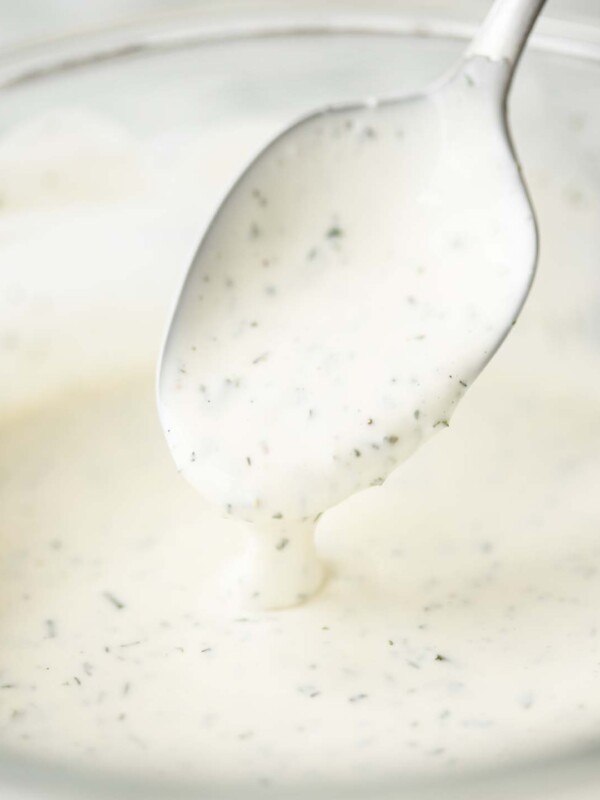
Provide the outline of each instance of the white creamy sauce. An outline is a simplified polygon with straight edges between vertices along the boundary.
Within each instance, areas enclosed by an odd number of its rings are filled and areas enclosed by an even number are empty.
[[[319,587],[322,574],[312,548],[313,525],[323,512],[357,491],[381,483],[430,433],[448,426],[454,407],[515,319],[535,262],[535,233],[531,212],[506,140],[496,97],[506,66],[476,58],[444,90],[403,103],[317,116],[285,135],[247,171],[220,212],[202,244],[199,264],[188,276],[167,344],[160,390],[162,420],[178,467],[197,489],[227,512],[249,522],[250,550],[240,578],[246,604],[269,608],[297,604]]]
[[[224,520],[175,472],[154,411],[153,368],[165,298],[174,286],[173,262],[183,265],[223,186],[274,131],[271,122],[178,141],[176,162],[164,157],[165,142],[140,140],[92,117],[80,125],[81,149],[106,166],[82,175],[82,160],[55,162],[61,138],[48,139],[48,118],[28,126],[28,147],[37,154],[34,165],[16,130],[0,146],[0,175],[28,173],[30,195],[6,179],[0,218],[1,407],[0,450],[0,742],[3,750],[55,762],[148,777],[282,786],[361,784],[410,773],[452,772],[557,752],[595,740],[600,716],[600,579],[600,423],[600,316],[598,198],[597,108],[568,103],[572,117],[553,112],[556,136],[541,135],[549,110],[534,91],[518,107],[519,139],[541,222],[542,258],[534,291],[513,333],[462,402],[444,434],[431,440],[385,482],[326,512],[319,524],[316,547],[329,578],[309,603],[284,611],[238,611],[223,601],[223,576],[246,548],[240,523]],[[181,398],[192,397],[223,436],[231,396],[257,400],[261,416],[280,403],[274,387],[286,351],[298,361],[311,343],[313,370],[286,378],[285,393],[304,387],[268,424],[271,463],[258,447],[258,415],[211,459],[226,458],[220,504],[252,509],[253,494],[270,490],[262,508],[304,516],[300,479],[292,483],[298,452],[315,464],[302,486],[325,486],[305,508],[310,514],[392,470],[406,436],[425,436],[473,377],[442,360],[435,375],[419,368],[428,340],[394,342],[395,308],[402,314],[402,331],[431,337],[443,329],[422,305],[418,269],[406,270],[406,288],[384,269],[394,298],[376,295],[351,246],[363,222],[352,217],[352,205],[316,204],[310,242],[299,242],[295,262],[245,271],[234,258],[227,273],[216,267],[199,332],[224,338],[224,351],[208,340],[182,343]],[[382,126],[375,143],[358,130],[340,133],[343,152],[361,159],[404,152],[391,124]],[[226,246],[258,254],[279,242],[250,193],[244,200],[249,224],[263,225],[261,237],[233,239]],[[314,281],[327,293],[313,334],[285,314],[310,301]],[[476,255],[483,242],[474,220],[456,252],[440,228],[440,250],[455,270],[461,251]],[[386,321],[379,330],[371,302],[360,309],[343,303],[343,292],[364,290]],[[124,179],[115,196],[102,178],[111,162]],[[283,336],[265,337],[262,330],[302,333],[297,353]],[[333,401],[340,403],[337,428],[319,422]],[[203,380],[220,409],[207,411],[197,385]],[[218,494],[213,468],[202,480],[213,501]],[[345,381],[344,395],[315,369]],[[421,428],[401,422],[418,408]],[[285,557],[274,532],[271,558]],[[189,467],[189,447],[181,443],[180,463]],[[485,339],[487,315],[473,330]],[[410,245],[400,230],[396,253]],[[366,318],[376,334],[365,345]],[[244,299],[256,291],[252,317]],[[55,195],[44,177],[54,169]],[[239,386],[224,386],[225,377],[240,378]],[[422,392],[409,381],[429,379]],[[281,485],[268,476],[281,467]]]

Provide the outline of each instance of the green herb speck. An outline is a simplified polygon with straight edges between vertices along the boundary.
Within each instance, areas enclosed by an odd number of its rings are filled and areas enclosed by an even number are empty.
[[[125,607],[124,603],[121,601],[110,592],[106,591],[102,595],[118,610],[123,610]]]

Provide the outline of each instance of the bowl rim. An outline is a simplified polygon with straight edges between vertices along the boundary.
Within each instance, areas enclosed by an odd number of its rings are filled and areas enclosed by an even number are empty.
[[[216,0],[205,0],[200,8],[135,16],[114,25],[83,29],[57,36],[25,41],[0,52],[0,90],[11,88],[104,61],[233,41],[237,39],[306,36],[364,35],[368,36],[426,38],[466,41],[471,38],[478,25],[477,20],[419,13],[407,15],[402,11],[402,5],[385,2],[366,11],[368,0],[328,0],[326,9],[316,0],[286,0],[285,11],[278,0],[234,0],[225,4]],[[528,49],[600,62],[600,14],[596,23],[590,20],[541,17],[528,43]]]

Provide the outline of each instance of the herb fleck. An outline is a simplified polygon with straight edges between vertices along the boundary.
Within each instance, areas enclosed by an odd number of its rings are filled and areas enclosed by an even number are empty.
[[[106,591],[102,594],[117,610],[121,610],[125,608],[124,602],[123,604],[113,593]]]
[[[319,696],[320,692],[315,686],[311,685],[307,685],[305,686],[300,686],[298,689],[299,693],[309,697],[309,698],[313,698]]]
[[[258,189],[252,189],[252,196],[257,202],[260,207],[265,207],[267,204],[267,199],[263,193]]]

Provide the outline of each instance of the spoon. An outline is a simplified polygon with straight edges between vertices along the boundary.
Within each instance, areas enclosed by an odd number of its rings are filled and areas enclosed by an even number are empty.
[[[246,169],[226,197],[204,235],[179,296],[162,353],[158,383],[159,412],[178,469],[206,498],[246,525],[248,544],[244,559],[232,569],[228,584],[231,595],[252,608],[280,608],[300,603],[316,592],[325,576],[314,547],[314,528],[319,515],[355,492],[379,484],[429,435],[448,426],[454,407],[506,337],[526,299],[534,273],[538,246],[534,216],[511,144],[506,117],[506,100],[516,63],[544,0],[497,0],[456,69],[420,94],[351,106],[327,108],[302,119],[267,146]]]

